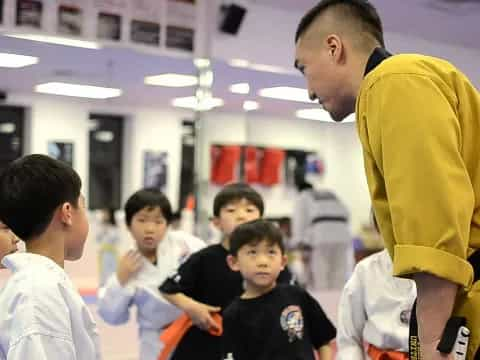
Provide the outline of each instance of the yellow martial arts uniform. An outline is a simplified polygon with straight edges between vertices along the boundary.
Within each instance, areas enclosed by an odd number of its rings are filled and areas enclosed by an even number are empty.
[[[467,359],[473,359],[480,344],[480,281],[473,283],[474,270],[466,259],[475,250],[480,248],[480,95],[464,74],[444,60],[420,55],[396,55],[386,58],[382,54],[382,50],[377,48],[370,58],[357,101],[356,109],[358,130],[364,153],[364,160],[369,188],[377,220],[386,245],[394,264],[394,275],[405,276],[420,272],[426,272],[459,284],[461,288],[455,302],[454,315],[466,316],[471,335]]]

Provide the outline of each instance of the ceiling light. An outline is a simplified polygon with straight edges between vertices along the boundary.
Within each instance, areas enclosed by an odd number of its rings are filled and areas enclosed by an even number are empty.
[[[88,41],[61,37],[44,35],[36,34],[5,34],[5,36],[23,39],[28,40],[48,43],[60,45],[92,49],[99,49],[102,47],[97,43],[92,41]]]
[[[170,87],[186,87],[193,86],[198,84],[198,79],[196,76],[171,73],[167,73],[165,74],[157,75],[153,76],[149,76],[145,77],[144,82],[145,84],[150,85]]]
[[[38,63],[38,58],[36,57],[20,55],[8,53],[0,53],[0,67],[14,68],[18,68],[27,66],[32,65]]]
[[[198,97],[192,96],[188,97],[176,98],[172,100],[172,105],[176,107],[186,108],[195,110],[200,111],[207,111],[212,109],[216,107],[220,107],[224,105],[224,101],[220,98],[208,97],[204,98],[200,103],[197,98]]]
[[[296,117],[304,119],[314,120],[328,122],[335,122],[331,117],[329,113],[325,110],[320,108],[316,109],[312,108],[313,109],[304,109],[296,111]],[[355,114],[351,114],[345,118],[340,122],[344,123],[348,123],[355,122]]]
[[[259,103],[255,101],[250,101],[248,100],[243,103],[243,109],[246,111],[251,111],[258,110],[260,106],[259,107]]]
[[[229,88],[230,92],[238,94],[249,94],[250,90],[250,87],[248,83],[238,83],[236,84],[232,84]]]
[[[297,74],[297,71],[289,70],[285,68],[278,66],[262,64],[250,64],[249,68],[253,70],[267,72],[282,74]]]
[[[309,95],[306,89],[291,87],[284,86],[282,87],[277,87],[267,88],[261,89],[258,93],[260,96],[270,98],[284,100],[302,102],[311,103],[315,103],[309,99]]]
[[[230,59],[232,60],[228,61],[228,64],[233,67],[245,68],[249,67],[250,64],[249,61],[242,59]]]
[[[198,58],[194,59],[194,64],[197,68],[201,69],[204,68],[208,68],[211,64],[210,60],[205,58]]]
[[[122,90],[114,88],[110,88],[75,84],[64,83],[60,82],[49,82],[51,83],[46,83],[35,86],[35,92],[41,93],[59,95],[77,97],[97,99],[104,99],[116,97],[120,96],[122,94]]]

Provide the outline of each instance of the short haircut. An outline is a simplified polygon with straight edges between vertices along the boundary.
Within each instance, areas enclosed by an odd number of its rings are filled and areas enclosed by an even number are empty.
[[[159,190],[155,188],[145,188],[138,191],[131,195],[125,204],[124,208],[125,212],[125,218],[127,226],[130,226],[133,216],[138,212],[145,208],[152,209],[159,207],[161,211],[163,216],[169,225],[172,220],[173,215],[172,208],[170,202],[166,196]]]
[[[278,245],[280,248],[283,255],[285,252],[285,247],[283,242],[283,238],[281,230],[271,222],[263,219],[260,219],[252,221],[237,226],[230,236],[230,252],[233,256],[237,256],[239,250],[246,245],[254,245],[264,240],[268,242],[271,245]]]
[[[374,6],[368,0],[322,0],[314,7],[306,13],[299,23],[295,36],[295,43],[306,32],[317,18],[328,10],[333,9],[339,10],[342,22],[343,21],[357,22],[361,29],[365,32],[371,35],[383,48],[384,46],[383,29],[381,20]]]
[[[248,201],[254,205],[259,211],[261,216],[263,216],[264,208],[264,203],[262,198],[260,194],[247,184],[241,183],[235,183],[224,186],[220,192],[215,196],[213,208],[213,213],[215,217],[219,217],[222,208],[233,202],[238,201],[244,199]]]
[[[57,208],[67,202],[77,208],[81,187],[81,180],[77,173],[67,164],[44,155],[34,154],[18,159],[9,164],[0,175],[0,219],[20,238],[24,241],[28,241],[33,237],[41,235],[49,225]]]

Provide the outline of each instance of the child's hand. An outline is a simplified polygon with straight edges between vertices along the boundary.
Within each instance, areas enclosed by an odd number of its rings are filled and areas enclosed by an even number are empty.
[[[143,265],[143,256],[139,252],[134,250],[130,250],[120,259],[117,270],[117,277],[119,282],[121,286],[125,285],[131,277],[139,271]]]
[[[211,313],[215,313],[220,311],[221,309],[220,307],[216,307],[193,301],[185,310],[191,319],[193,324],[206,331],[212,329],[219,330],[218,326],[212,318]]]

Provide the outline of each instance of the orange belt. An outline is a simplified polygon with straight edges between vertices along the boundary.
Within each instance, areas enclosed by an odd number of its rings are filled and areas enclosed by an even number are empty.
[[[184,335],[187,331],[193,324],[190,318],[185,314],[183,314],[178,318],[170,325],[160,334],[160,340],[164,345],[164,347],[157,360],[166,360],[179,343]],[[213,328],[209,329],[209,334],[216,336],[221,336],[223,331],[222,322],[222,318],[220,314],[216,313],[211,313],[212,317],[219,327],[219,330]]]
[[[369,344],[367,352],[369,356],[372,360],[408,360],[409,358],[407,353],[396,351],[389,351],[380,349],[370,344]]]

